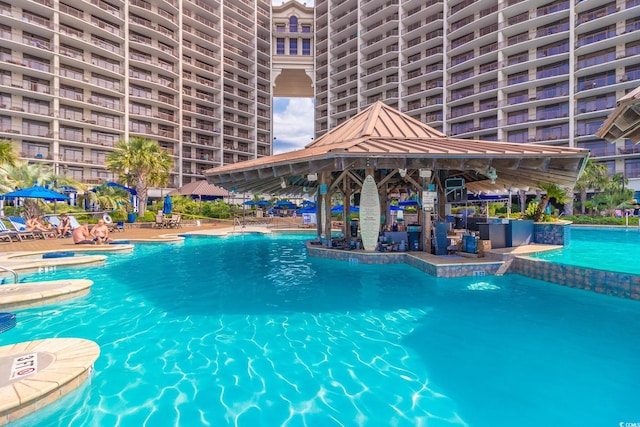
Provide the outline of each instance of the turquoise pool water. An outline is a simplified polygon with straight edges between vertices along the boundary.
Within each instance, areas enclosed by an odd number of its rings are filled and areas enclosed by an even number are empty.
[[[561,250],[539,254],[534,257],[557,263],[628,273],[640,274],[640,231],[635,227],[627,228],[610,228],[578,227],[572,226],[570,244]]]
[[[90,383],[41,412],[15,423],[20,426],[432,426],[618,426],[620,422],[640,422],[640,409],[637,398],[640,381],[640,305],[635,302],[567,288],[514,275],[498,277],[436,279],[408,266],[372,266],[308,258],[302,237],[235,236],[231,238],[187,238],[183,244],[137,244],[133,253],[111,254],[103,267],[71,269],[59,268],[53,273],[30,275],[30,280],[87,277],[96,282],[88,296],[55,305],[19,311],[17,328],[0,335],[0,345],[48,337],[80,337],[97,341],[102,349]]]

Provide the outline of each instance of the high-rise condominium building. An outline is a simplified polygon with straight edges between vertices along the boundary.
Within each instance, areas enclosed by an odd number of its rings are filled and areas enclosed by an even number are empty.
[[[623,173],[640,190],[640,150],[629,141],[607,142],[593,135],[614,107],[617,99],[640,83],[640,0],[557,0],[553,1],[497,0],[349,0],[345,1],[315,0],[316,26],[316,133],[321,134],[344,121],[378,99],[450,135],[463,138],[560,145],[590,149],[593,157],[607,165],[610,171]]]
[[[112,178],[103,163],[116,141],[138,135],[156,140],[173,154],[175,165],[170,184],[176,186],[201,178],[203,169],[272,154],[272,99],[274,95],[315,97],[315,135],[321,135],[379,99],[452,136],[476,139],[552,144],[590,148],[592,155],[616,172],[623,172],[640,189],[640,150],[626,140],[611,144],[593,136],[620,96],[640,84],[640,0],[527,1],[523,0],[316,0],[313,8],[291,1],[273,8],[269,0],[0,0],[0,138],[12,140],[25,160],[50,163],[60,172],[90,183]]]
[[[52,164],[57,172],[88,183],[114,179],[104,166],[105,158],[118,140],[138,136],[156,140],[174,157],[174,169],[170,179],[171,187],[202,178],[201,171],[207,168],[271,154],[272,137],[271,122],[270,41],[271,3],[265,0],[211,1],[207,0],[14,0],[0,2],[0,138],[12,140],[23,159]]]

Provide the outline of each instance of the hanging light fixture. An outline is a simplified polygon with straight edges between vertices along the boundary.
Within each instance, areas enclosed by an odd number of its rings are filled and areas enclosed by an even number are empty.
[[[496,169],[494,167],[490,167],[492,168],[489,168],[486,175],[490,180],[490,184],[495,184],[498,177]]]

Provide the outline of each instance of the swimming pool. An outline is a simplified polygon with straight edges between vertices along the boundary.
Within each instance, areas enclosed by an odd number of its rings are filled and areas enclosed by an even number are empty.
[[[307,257],[302,236],[267,237],[250,235],[225,238],[193,237],[180,244],[137,244],[133,253],[111,254],[103,267],[59,268],[53,273],[31,275],[35,279],[88,278],[96,281],[88,296],[63,303],[18,312],[18,326],[0,337],[0,344],[51,337],[76,337],[94,340],[102,347],[92,382],[41,412],[15,423],[21,426],[354,426],[466,425],[471,426],[608,425],[640,421],[636,389],[640,381],[640,326],[639,303],[566,288],[512,274],[499,277],[436,279],[406,265],[360,265]]]
[[[640,274],[640,264],[638,260],[640,256],[640,232],[637,228],[605,227],[580,227],[572,226],[570,244],[566,247],[560,250],[537,254],[533,257],[556,263],[627,273]]]

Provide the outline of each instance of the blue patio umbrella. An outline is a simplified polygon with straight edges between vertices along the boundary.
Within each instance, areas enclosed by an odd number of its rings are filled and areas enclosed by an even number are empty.
[[[285,200],[279,200],[275,205],[276,208],[279,209],[293,209],[297,208],[297,206],[289,201]]]
[[[343,205],[340,205],[336,206],[331,209],[331,213],[343,213],[344,211],[344,207]],[[350,212],[355,213],[355,212],[359,212],[359,208],[355,206],[351,206],[350,208]]]
[[[272,204],[268,201],[264,200],[261,200],[256,203],[259,206],[269,206]]]
[[[167,194],[168,195],[165,195],[163,207],[163,214],[166,215],[170,215],[172,212],[172,201],[171,197]]]
[[[244,205],[251,206],[255,206],[256,204],[256,202],[252,200],[251,200],[244,202]]]
[[[400,211],[404,210],[403,208],[399,206],[391,205],[390,207],[390,211]]]
[[[318,212],[316,206],[305,206],[295,211],[297,214],[314,213]]]
[[[32,198],[57,201],[68,200],[71,198],[64,194],[62,194],[44,187],[35,185],[35,186],[10,192],[0,196],[4,199],[11,198]]]
[[[47,200],[54,200],[54,213],[56,212],[56,208],[55,201],[69,200],[71,198],[69,196],[57,192],[41,186],[35,186],[10,192],[0,196],[3,200],[17,198],[31,198]]]

